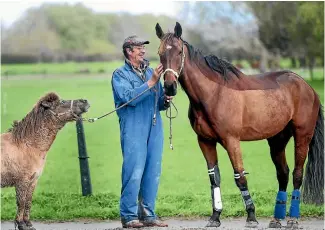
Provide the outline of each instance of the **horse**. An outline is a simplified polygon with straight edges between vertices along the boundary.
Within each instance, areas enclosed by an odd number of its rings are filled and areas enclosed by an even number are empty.
[[[324,176],[324,133],[323,108],[316,92],[306,82],[303,78],[291,71],[270,72],[257,75],[246,75],[228,62],[214,55],[205,56],[182,38],[182,26],[177,22],[174,29],[174,33],[169,32],[165,34],[157,22],[155,29],[157,36],[160,40],[158,54],[164,70],[161,76],[164,81],[165,94],[174,97],[177,93],[177,81],[179,83],[189,98],[188,118],[193,129],[197,135],[198,144],[206,160],[211,187],[212,207],[212,214],[206,227],[220,227],[220,215],[223,209],[222,204],[220,185],[220,174],[216,146],[218,142],[227,152],[233,168],[235,182],[240,191],[247,214],[246,227],[257,227],[258,223],[255,213],[255,205],[249,192],[240,145],[240,141],[250,141],[267,139],[271,157],[276,169],[276,174],[279,188],[275,201],[274,215],[269,224],[269,228],[281,228],[280,220],[286,217],[287,188],[289,176],[289,168],[286,161],[285,150],[287,144],[292,136],[294,140],[294,155],[295,161],[293,173],[293,189],[287,228],[298,228],[298,220],[300,216],[300,196],[304,202],[319,205],[323,204]],[[304,179],[303,181],[304,164],[308,154],[308,159]]]
[[[32,197],[39,178],[44,168],[47,154],[59,131],[64,127],[66,123],[79,119],[81,114],[86,112],[90,106],[87,100],[82,99],[74,100],[61,100],[57,94],[51,92],[42,97],[28,114],[20,121],[14,121],[12,127],[5,133],[1,134],[1,188],[6,187],[15,187],[16,195],[17,211],[15,221],[15,228],[17,225],[19,230],[35,230],[30,220],[30,212],[32,204]]]

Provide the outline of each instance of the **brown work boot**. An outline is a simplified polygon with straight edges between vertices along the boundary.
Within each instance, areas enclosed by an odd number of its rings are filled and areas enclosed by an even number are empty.
[[[140,222],[138,221],[140,220],[131,220],[131,221],[124,223],[122,223],[122,227],[125,228],[139,228],[144,227],[144,224]]]
[[[168,224],[161,221],[157,219],[154,219],[150,220],[143,220],[142,222],[145,227],[168,227]]]

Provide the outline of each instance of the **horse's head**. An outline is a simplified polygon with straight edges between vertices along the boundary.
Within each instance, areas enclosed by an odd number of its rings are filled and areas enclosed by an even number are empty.
[[[58,96],[54,93],[49,93],[40,100],[39,105],[41,107],[45,110],[49,110],[56,118],[63,122],[66,122],[76,120],[83,113],[87,112],[90,106],[87,100],[83,99],[69,100],[60,100]]]
[[[174,29],[174,33],[170,33],[164,34],[159,24],[157,22],[156,27],[156,34],[161,41],[158,53],[160,58],[160,62],[161,62],[164,68],[163,76],[164,82],[164,86],[166,95],[171,96],[175,96],[177,92],[177,81],[182,73],[184,67],[185,57],[184,43],[181,38],[182,32],[182,27],[177,21]]]

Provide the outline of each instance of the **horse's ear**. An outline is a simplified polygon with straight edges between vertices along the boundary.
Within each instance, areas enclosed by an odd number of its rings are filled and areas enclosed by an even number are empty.
[[[180,38],[182,34],[182,27],[181,26],[177,21],[174,29],[174,33],[177,38]]]
[[[44,108],[51,108],[52,104],[52,102],[46,101],[42,101],[41,104]]]
[[[162,38],[164,35],[164,33],[159,24],[158,22],[155,27],[156,30],[156,34],[159,39],[163,39]]]
[[[55,102],[59,100],[59,99],[58,95],[52,92],[50,93],[49,93],[42,98],[41,101],[41,105],[46,108],[48,108],[52,107],[52,106]]]

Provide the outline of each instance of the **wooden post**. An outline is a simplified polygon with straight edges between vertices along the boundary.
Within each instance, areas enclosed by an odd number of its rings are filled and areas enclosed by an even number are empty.
[[[89,168],[87,151],[86,146],[84,131],[83,125],[83,121],[79,118],[76,122],[77,133],[78,145],[79,154],[80,172],[81,176],[82,194],[84,196],[91,195],[92,193],[92,188],[90,174]]]

